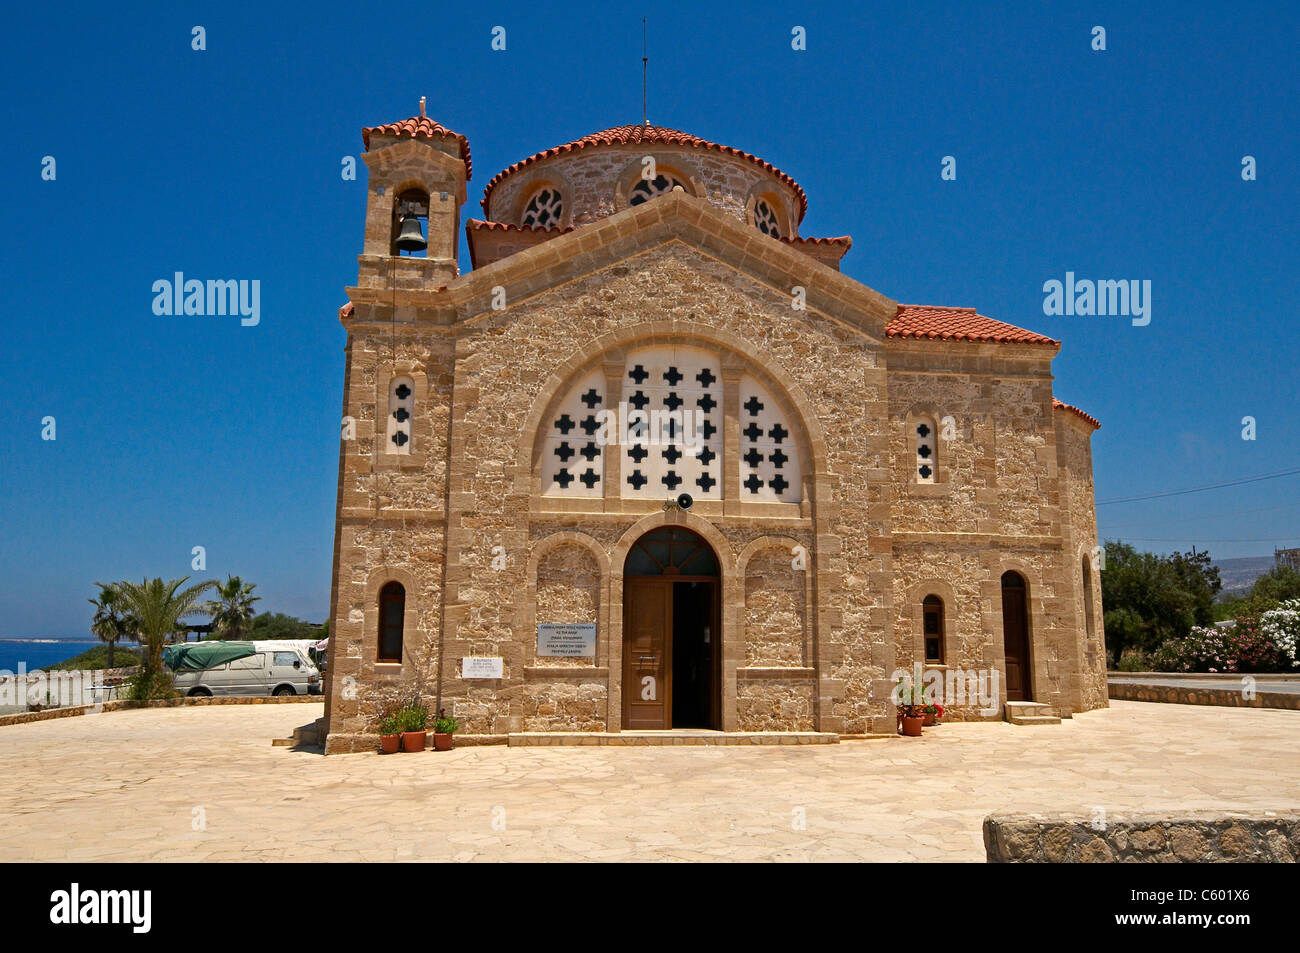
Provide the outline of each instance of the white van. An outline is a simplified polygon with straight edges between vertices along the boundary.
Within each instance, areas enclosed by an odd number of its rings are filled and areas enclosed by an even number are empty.
[[[320,673],[303,651],[295,646],[275,646],[271,643],[257,643],[255,654],[203,670],[178,672],[173,681],[177,690],[188,696],[276,696],[321,693]]]

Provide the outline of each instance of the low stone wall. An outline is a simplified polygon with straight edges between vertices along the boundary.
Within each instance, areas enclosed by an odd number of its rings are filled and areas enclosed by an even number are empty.
[[[1300,695],[1274,692],[1258,692],[1248,699],[1244,696],[1237,675],[1236,688],[1193,688],[1170,685],[1147,685],[1109,682],[1108,687],[1109,698],[1115,700],[1242,707],[1300,710]]]
[[[293,696],[251,697],[242,696],[228,697],[189,697],[141,702],[122,700],[106,702],[99,706],[70,706],[48,709],[37,712],[28,712],[0,715],[0,726],[79,716],[97,711],[108,712],[128,709],[222,705],[297,704],[323,704],[325,698],[320,695],[297,695]]]
[[[1175,814],[1138,813],[1109,816],[1100,830],[1094,827],[1092,816],[1049,814],[1022,814],[992,815],[983,820],[983,834],[988,863],[1042,863],[1176,862],[1197,863],[1253,862],[1294,863],[1300,855],[1300,811],[1246,813],[1194,812]]]

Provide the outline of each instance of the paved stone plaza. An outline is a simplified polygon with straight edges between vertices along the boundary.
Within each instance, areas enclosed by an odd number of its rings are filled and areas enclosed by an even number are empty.
[[[0,860],[130,861],[135,860],[872,860],[984,860],[980,822],[992,811],[1030,811],[1286,809],[1300,805],[1299,712],[1117,702],[1056,726],[1024,728],[1001,723],[947,724],[922,737],[791,747],[463,747],[447,753],[329,756],[271,746],[270,741],[321,715],[317,705],[198,707],[119,712],[0,728]]]

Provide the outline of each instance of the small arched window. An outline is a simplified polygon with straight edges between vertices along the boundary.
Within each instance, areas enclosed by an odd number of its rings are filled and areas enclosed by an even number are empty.
[[[549,187],[545,187],[536,192],[525,205],[520,224],[525,227],[554,228],[560,225],[563,213],[563,200],[558,190]]]
[[[419,189],[408,189],[395,198],[390,255],[397,256],[425,257],[427,252],[428,219],[429,215],[429,194]]]
[[[925,656],[925,663],[944,664],[945,658],[944,605],[942,599],[934,595],[927,595],[923,601],[923,629]]]
[[[379,629],[377,662],[401,662],[403,653],[405,598],[404,586],[395,581],[390,581],[382,587],[379,597]]]
[[[1089,642],[1093,641],[1095,631],[1093,589],[1090,559],[1089,555],[1084,555],[1082,561],[1082,576],[1085,628],[1086,636]]]
[[[691,191],[681,180],[671,173],[660,173],[652,179],[640,178],[631,190],[629,204],[634,206],[641,204],[650,199],[672,191],[676,187],[680,186],[687,194]]]
[[[762,233],[778,239],[782,237],[779,220],[773,208],[767,199],[759,198],[754,207],[754,224]]]
[[[937,468],[937,445],[934,419],[927,417],[917,419],[915,430],[916,483],[932,484],[936,482]]]
[[[394,378],[390,384],[385,451],[390,454],[409,455],[411,451],[412,420],[414,409],[414,394],[413,379],[404,376]]]

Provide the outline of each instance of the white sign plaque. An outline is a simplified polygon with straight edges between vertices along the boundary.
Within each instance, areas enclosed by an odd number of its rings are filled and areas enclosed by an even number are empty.
[[[462,679],[498,679],[503,678],[503,659],[499,657],[462,657]]]
[[[596,624],[592,623],[539,623],[537,627],[537,656],[542,657],[594,657],[596,653]]]

